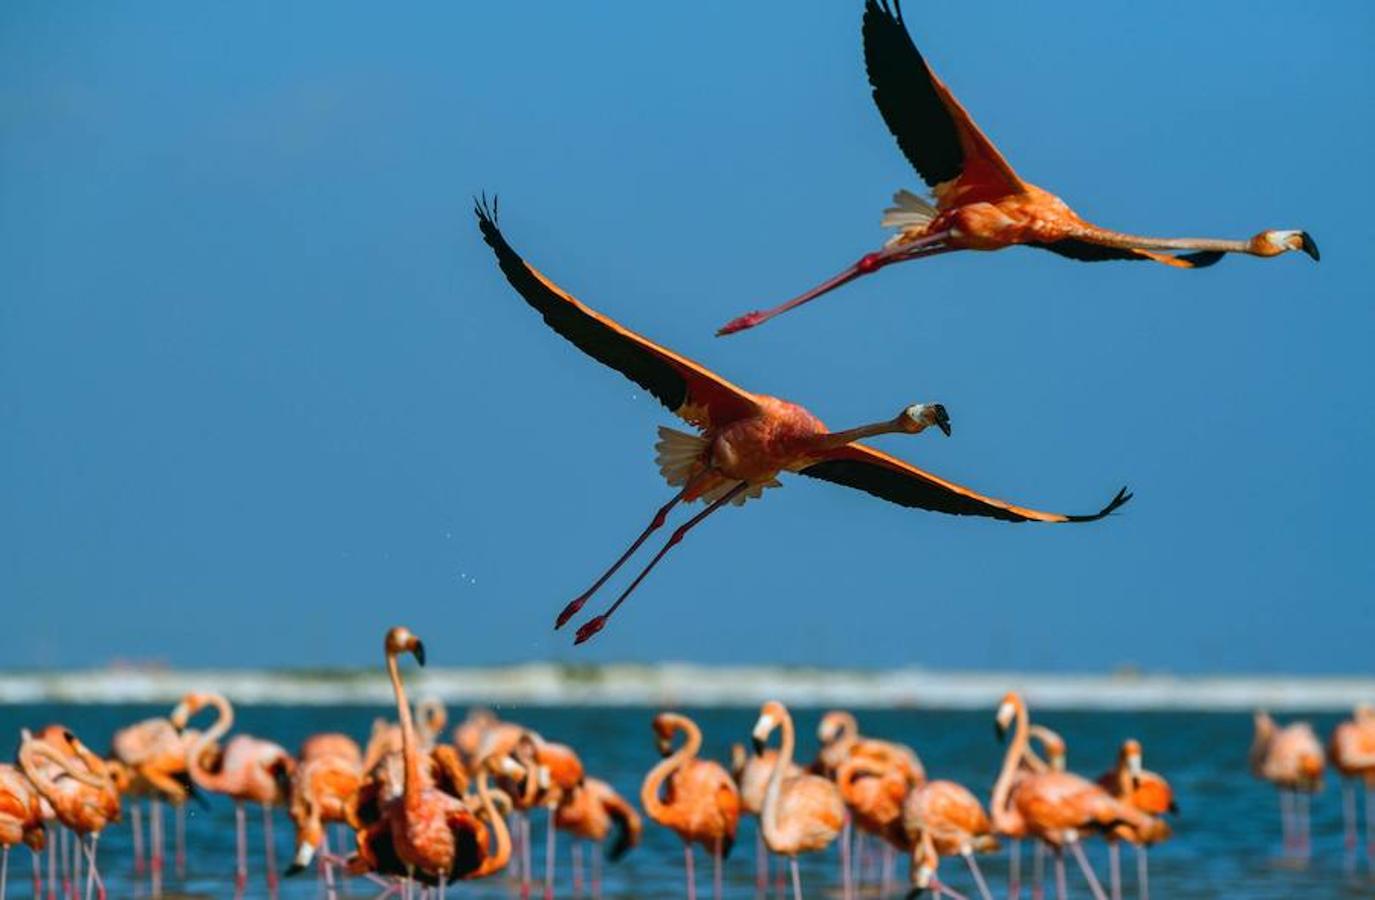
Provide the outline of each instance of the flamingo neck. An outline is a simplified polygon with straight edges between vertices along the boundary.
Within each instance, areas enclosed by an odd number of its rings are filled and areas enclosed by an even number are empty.
[[[233,724],[234,716],[231,704],[221,695],[211,693],[207,702],[217,710],[217,720],[188,748],[186,763],[189,777],[199,786],[211,791],[222,792],[226,784],[226,773],[213,774],[203,768],[201,761],[204,752],[213,742],[217,741],[229,731]]]
[[[500,870],[506,866],[511,854],[511,840],[504,816],[500,815],[496,809],[489,789],[487,768],[484,764],[477,775],[476,788],[492,835],[495,848],[470,877],[482,877]]]
[[[903,421],[904,415],[895,418],[836,432],[832,432],[818,436],[816,442],[818,451],[827,451],[837,449],[862,439],[885,434],[907,432],[914,426],[906,426]],[[848,727],[852,736],[855,730],[855,721],[851,718],[841,727]],[[922,430],[927,426],[918,424],[912,433]]]
[[[42,795],[51,801],[60,791],[58,785],[36,761],[37,757],[54,763],[67,776],[88,787],[104,790],[106,784],[91,772],[76,766],[70,758],[43,741],[30,738],[23,741],[18,756],[21,769]]]
[[[1095,229],[1091,234],[1093,241],[1108,246],[1129,249],[1144,249],[1187,250],[1249,253],[1252,249],[1249,241],[1243,240],[1205,238],[1164,238],[1135,235],[1103,229]]]
[[[1007,749],[1002,767],[994,788],[990,803],[990,811],[995,830],[1004,831],[1015,831],[1015,824],[1007,808],[1007,804],[1018,766],[1027,750],[1029,740],[1028,729],[1028,717],[1025,706],[1020,697],[1015,700],[1016,720],[1014,735]]]
[[[685,734],[685,741],[677,750],[654,766],[646,776],[641,789],[641,802],[647,814],[657,822],[664,823],[670,814],[669,807],[660,800],[660,786],[674,772],[695,758],[700,749],[702,738],[701,732],[693,722],[685,717],[674,716],[671,721],[675,729]]]
[[[781,740],[777,759],[770,775],[761,811],[761,825],[766,844],[772,849],[782,844],[778,818],[778,806],[784,774],[792,762],[795,746],[795,736],[790,714],[784,709],[780,722]]]
[[[396,652],[388,649],[386,655],[388,674],[393,686],[402,736],[403,773],[403,796],[407,805],[411,806],[419,803],[422,791],[414,725],[404,686],[400,674]]]

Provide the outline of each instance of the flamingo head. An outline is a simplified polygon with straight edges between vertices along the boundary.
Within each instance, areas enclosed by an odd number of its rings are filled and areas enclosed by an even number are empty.
[[[778,727],[787,714],[781,703],[777,701],[768,701],[761,707],[761,711],[752,732],[752,740],[756,754],[762,754],[768,738],[774,729]]]
[[[998,708],[995,719],[995,732],[999,741],[1004,740],[1017,714],[1018,708],[1021,704],[1020,697],[1014,692],[1009,692],[1003,699]]]
[[[1266,230],[1250,238],[1248,252],[1256,256],[1269,257],[1292,251],[1303,251],[1315,261],[1320,260],[1320,253],[1316,244],[1307,232],[1300,230]]]
[[[418,664],[423,667],[425,663],[425,649],[422,641],[404,626],[397,626],[390,629],[387,633],[384,644],[384,650],[389,655],[398,655],[405,652],[409,652],[413,654]]]
[[[668,757],[672,752],[672,740],[674,735],[679,728],[677,717],[671,713],[658,713],[653,720],[652,727],[655,735],[656,749],[662,757]]]
[[[168,719],[175,729],[180,732],[184,730],[190,718],[209,703],[209,695],[205,694],[192,692],[185,695],[173,710]]]
[[[950,420],[945,407],[939,403],[918,403],[906,407],[898,417],[898,423],[904,432],[914,434],[933,426],[938,427],[946,436],[950,436],[951,430]]]

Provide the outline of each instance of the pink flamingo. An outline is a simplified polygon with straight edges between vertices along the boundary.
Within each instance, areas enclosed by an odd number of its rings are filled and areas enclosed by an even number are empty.
[[[1266,711],[1257,711],[1254,716],[1254,739],[1248,756],[1253,775],[1275,785],[1279,792],[1284,852],[1305,859],[1309,853],[1309,796],[1321,789],[1324,764],[1323,750],[1310,725],[1305,722],[1294,722],[1280,729]]]
[[[1328,746],[1329,758],[1342,778],[1344,831],[1349,868],[1354,864],[1358,840],[1356,817],[1356,799],[1354,781],[1360,779],[1365,783],[1365,811],[1367,838],[1367,865],[1375,869],[1375,706],[1361,705],[1356,707],[1352,718],[1337,724]]]

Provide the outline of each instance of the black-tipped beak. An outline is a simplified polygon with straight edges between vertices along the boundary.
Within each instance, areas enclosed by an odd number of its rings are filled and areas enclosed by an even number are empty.
[[[303,871],[307,867],[293,861],[284,871],[284,876],[289,877],[296,875]]]
[[[937,421],[938,428],[948,437],[951,435],[952,431],[948,417]]]
[[[417,640],[412,651],[415,658],[418,664],[423,667],[426,663],[426,654],[424,645],[422,641]]]
[[[1140,790],[1140,778],[1136,776],[1132,776],[1132,787],[1133,791]]]
[[[1172,800],[1168,807],[1168,812],[1171,814],[1176,816],[1180,815],[1180,811],[1177,803]]]
[[[656,741],[656,747],[661,757],[666,757],[670,755],[672,751],[672,746],[670,741],[660,739]]]
[[[996,740],[1000,743],[1004,742],[1006,738],[1006,729],[1001,722],[995,722],[994,726],[995,736]]]
[[[762,755],[766,745],[764,740],[757,737],[752,737],[752,745],[755,755]]]
[[[905,900],[916,900],[924,894],[926,889],[919,887],[912,887],[905,896]]]
[[[1315,242],[1307,232],[1301,232],[1302,250],[1315,261],[1320,261],[1320,252]]]

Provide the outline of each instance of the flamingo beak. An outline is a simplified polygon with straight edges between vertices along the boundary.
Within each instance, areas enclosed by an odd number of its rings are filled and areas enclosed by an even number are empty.
[[[310,864],[314,857],[315,849],[309,842],[302,841],[298,848],[297,854],[291,863],[284,872],[285,875],[290,876],[295,875],[307,868]]]
[[[417,639],[412,650],[412,652],[418,664],[423,668],[426,663],[426,653],[424,643]]]
[[[1315,261],[1320,261],[1320,252],[1315,242],[1305,230],[1304,232],[1300,232],[1301,240],[1301,249]]]

